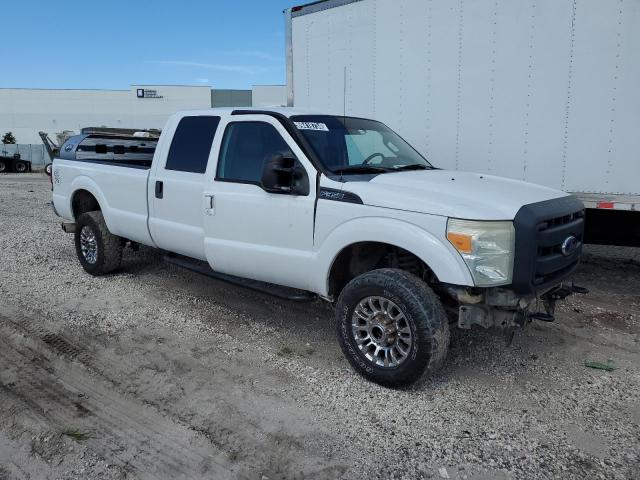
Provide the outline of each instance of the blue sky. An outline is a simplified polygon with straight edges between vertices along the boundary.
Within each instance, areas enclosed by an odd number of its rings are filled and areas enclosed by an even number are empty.
[[[11,0],[3,6],[0,49],[0,87],[126,89],[132,84],[167,84],[210,85],[216,88],[249,88],[255,84],[286,84],[284,54],[284,21],[282,9],[309,1],[281,0],[160,0],[141,2],[132,0],[56,1]]]

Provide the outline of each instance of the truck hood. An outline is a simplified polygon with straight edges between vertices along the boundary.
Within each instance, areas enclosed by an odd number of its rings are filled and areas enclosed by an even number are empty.
[[[566,196],[565,192],[534,184],[490,175],[446,170],[425,170],[381,174],[368,181],[357,181],[345,183],[343,190],[357,194],[366,205],[458,218],[486,220],[512,220],[520,208],[524,205]]]

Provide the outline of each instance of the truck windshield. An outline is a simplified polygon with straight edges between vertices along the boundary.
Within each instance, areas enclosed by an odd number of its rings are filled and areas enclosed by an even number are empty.
[[[325,168],[335,173],[345,174],[352,173],[383,173],[404,170],[433,169],[427,160],[397,134],[380,122],[359,118],[323,115],[298,115],[291,118],[297,128],[309,143]]]

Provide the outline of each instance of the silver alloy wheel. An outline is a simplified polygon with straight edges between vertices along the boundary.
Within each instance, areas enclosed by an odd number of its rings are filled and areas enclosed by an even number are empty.
[[[84,225],[82,229],[80,235],[80,245],[82,254],[86,261],[91,264],[95,264],[97,260],[98,250],[98,246],[96,237],[92,229],[88,225]]]
[[[361,300],[356,307],[352,316],[352,330],[354,338],[360,350],[368,360],[378,366],[387,367],[396,367],[406,360],[411,350],[413,337],[410,326],[404,314],[396,304],[390,300],[379,296],[370,296]]]

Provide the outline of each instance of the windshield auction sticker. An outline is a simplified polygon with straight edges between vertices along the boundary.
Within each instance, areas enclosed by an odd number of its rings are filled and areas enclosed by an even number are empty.
[[[309,122],[294,122],[295,126],[300,130],[308,130],[323,131],[328,132],[329,130],[325,123]]]

